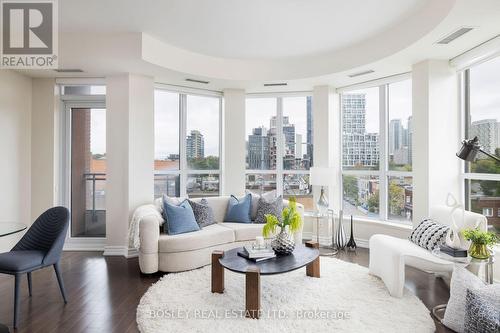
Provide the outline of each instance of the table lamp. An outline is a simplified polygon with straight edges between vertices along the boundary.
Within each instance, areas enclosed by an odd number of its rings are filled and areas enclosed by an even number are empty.
[[[473,139],[467,140],[462,140],[462,146],[456,156],[466,161],[473,162],[476,158],[477,153],[480,152],[492,158],[498,162],[500,162],[500,159],[496,156],[489,153],[483,150],[479,143],[478,137],[476,135]]]
[[[329,203],[325,193],[324,187],[332,186],[334,182],[334,176],[335,174],[333,168],[321,167],[312,167],[310,170],[310,185],[315,186],[321,186],[321,190],[319,199],[316,203],[319,210],[323,212],[327,211],[329,207]]]

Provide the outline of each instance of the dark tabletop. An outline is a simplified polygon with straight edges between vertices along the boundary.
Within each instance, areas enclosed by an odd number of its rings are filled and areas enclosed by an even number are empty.
[[[292,254],[283,256],[281,256],[257,263],[240,256],[236,253],[244,248],[241,247],[232,249],[224,252],[224,256],[219,259],[220,264],[227,269],[239,273],[245,273],[249,267],[259,267],[261,275],[268,275],[286,273],[303,267],[315,260],[319,255],[318,249],[305,247],[306,246],[297,246]]]

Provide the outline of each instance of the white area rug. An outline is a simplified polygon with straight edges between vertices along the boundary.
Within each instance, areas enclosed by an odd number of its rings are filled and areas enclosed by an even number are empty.
[[[142,298],[137,310],[137,321],[139,330],[144,333],[169,332],[229,332],[233,333],[250,332],[435,332],[435,326],[428,310],[421,301],[407,290],[401,299],[391,297],[380,280],[368,274],[367,268],[332,258],[321,257],[321,279],[306,277],[305,268],[279,275],[261,276],[261,298],[262,316],[260,320],[244,318],[245,300],[245,276],[225,270],[225,294],[211,294],[211,266],[187,272],[166,275],[149,289]]]

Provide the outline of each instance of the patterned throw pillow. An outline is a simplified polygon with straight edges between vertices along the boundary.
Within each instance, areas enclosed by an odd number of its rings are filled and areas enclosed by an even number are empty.
[[[270,214],[276,216],[281,223],[282,219],[283,201],[281,195],[276,198],[270,201],[261,196],[258,202],[258,206],[254,223],[266,223],[265,215]]]
[[[464,332],[469,333],[496,333],[500,332],[500,285],[490,285],[475,291],[467,289],[465,319]]]
[[[431,251],[438,246],[444,244],[445,240],[449,227],[438,223],[430,219],[427,219],[423,221],[414,229],[409,238],[410,241],[421,247]]]
[[[478,290],[487,287],[483,281],[480,278],[463,267],[456,265],[454,268],[450,284],[450,295],[442,323],[446,326],[457,332],[464,332],[464,325],[466,310],[466,300],[467,290]]]
[[[245,195],[249,194],[253,197],[252,198],[251,219],[255,221],[256,217],[258,206],[259,199],[262,197],[268,201],[270,201],[276,198],[277,194],[276,190],[265,192],[258,194],[248,190],[245,190]]]
[[[192,208],[196,220],[201,229],[202,228],[216,223],[214,219],[214,214],[212,208],[208,205],[208,201],[204,198],[199,201],[201,202],[195,202],[189,199],[188,201]]]

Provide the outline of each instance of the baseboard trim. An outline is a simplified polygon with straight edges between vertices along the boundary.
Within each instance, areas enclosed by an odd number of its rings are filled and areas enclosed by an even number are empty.
[[[355,240],[357,247],[364,248],[369,248],[369,244],[368,240],[364,239],[356,238],[355,236]],[[320,236],[319,238],[319,242],[321,246],[327,246],[331,245],[332,241],[331,237]],[[316,234],[312,232],[303,232],[303,239],[306,240],[312,240],[316,241]]]
[[[103,255],[106,256],[126,256],[128,253],[128,248],[124,246],[105,246]]]
[[[126,246],[105,246],[103,255],[106,256],[122,256],[126,258],[131,258],[138,257],[138,250],[133,248],[130,248]]]
[[[66,240],[62,251],[100,251],[98,252],[104,251],[106,239],[102,238],[91,239],[87,238],[83,239],[74,238],[70,238]]]

